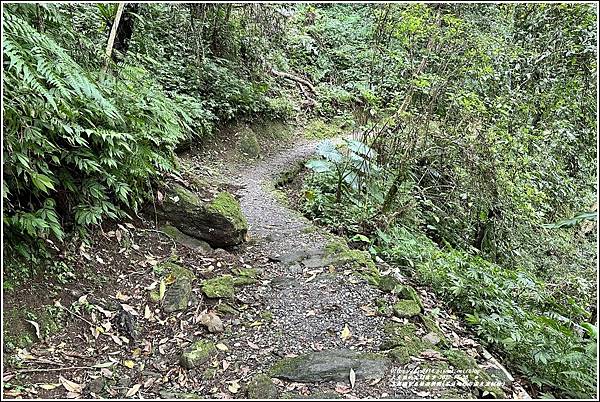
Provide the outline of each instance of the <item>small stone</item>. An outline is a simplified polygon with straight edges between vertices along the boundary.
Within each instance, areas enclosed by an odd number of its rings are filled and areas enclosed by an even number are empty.
[[[206,326],[210,333],[222,332],[224,331],[224,327],[222,322],[220,318],[216,314],[212,313],[209,313],[200,315],[200,321],[202,325]]]
[[[88,383],[86,387],[87,392],[97,394],[101,393],[104,388],[105,384],[104,380],[102,376],[99,376]]]
[[[217,350],[213,342],[205,340],[201,340],[195,342],[184,351],[180,357],[180,363],[184,368],[189,369],[196,367],[208,362],[211,358],[217,354]]]
[[[440,343],[440,338],[433,332],[431,332],[429,333],[423,337],[423,340],[432,344],[433,345]]]
[[[278,392],[277,388],[268,375],[264,374],[255,374],[247,385],[247,395],[249,399],[278,399]]]
[[[184,310],[187,308],[192,289],[191,282],[185,279],[179,279],[168,287],[165,293],[163,301],[163,310],[167,313]]]
[[[395,303],[393,307],[395,315],[400,318],[405,318],[412,317],[417,315],[421,312],[421,308],[417,302],[413,300],[400,300]]]

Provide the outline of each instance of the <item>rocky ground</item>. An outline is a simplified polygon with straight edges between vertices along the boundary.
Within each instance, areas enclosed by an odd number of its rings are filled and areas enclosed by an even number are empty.
[[[318,229],[290,207],[274,184],[312,154],[316,143],[301,139],[248,164],[247,160],[227,163],[208,154],[189,153],[184,163],[185,174],[173,180],[194,194],[183,192],[172,198],[173,185],[158,196],[178,203],[180,198],[193,207],[195,201],[216,205],[226,190],[234,194],[247,221],[247,235],[236,222],[227,230],[232,237],[245,236],[246,242],[231,247],[220,233],[219,247],[185,234],[195,231],[185,217],[175,216],[160,201],[156,215],[103,229],[91,247],[77,249],[75,262],[82,271],[93,266],[93,277],[63,287],[51,298],[64,326],[52,334],[38,330],[39,341],[27,347],[15,347],[4,354],[4,396],[38,398],[344,398],[454,398],[527,397],[518,383],[469,334],[455,317],[427,291],[413,288],[397,270],[358,251],[349,249],[344,241]],[[441,383],[413,381],[428,373]],[[40,324],[33,319],[27,321],[36,331]]]

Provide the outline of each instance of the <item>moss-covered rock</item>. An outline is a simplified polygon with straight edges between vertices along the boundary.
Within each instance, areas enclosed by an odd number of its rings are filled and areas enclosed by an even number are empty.
[[[246,156],[252,158],[259,158],[261,155],[261,148],[259,144],[258,140],[255,134],[252,130],[248,129],[242,133],[239,144],[239,148],[242,153]]]
[[[350,249],[344,240],[336,240],[329,241],[325,248],[325,257],[331,260],[330,264],[339,266],[348,264],[357,269],[376,270],[376,266],[371,258],[370,254],[366,251]]]
[[[477,363],[474,358],[468,355],[464,351],[457,349],[451,349],[442,351],[443,356],[448,360],[448,363],[457,369],[462,370],[472,369],[478,367]]]
[[[229,192],[221,192],[210,202],[203,201],[193,192],[177,183],[171,183],[167,188],[165,196],[157,211],[160,216],[167,220],[180,231],[188,236],[205,241],[214,247],[223,247],[236,245],[244,241],[248,228],[247,222],[241,211],[239,203]]]
[[[391,276],[387,275],[385,275],[380,277],[378,281],[376,286],[381,290],[385,292],[394,293],[398,287],[402,286],[400,282],[395,278]]]
[[[418,344],[423,347],[426,346],[424,342],[416,334],[417,329],[415,325],[411,323],[401,324],[402,323],[389,322],[384,327],[384,337],[382,342],[380,345],[380,349],[387,350],[400,346],[408,344]]]
[[[353,369],[356,374],[356,378],[363,378],[367,379],[382,378],[385,374],[389,365],[389,360],[383,356],[375,353],[364,353],[348,350],[325,350],[327,351],[315,352],[291,358],[285,358],[275,363],[269,372],[269,376],[297,382],[309,382],[342,381],[347,380],[350,370]]]
[[[165,233],[178,243],[197,251],[201,251],[202,253],[207,254],[211,252],[212,248],[207,242],[187,235],[175,227],[170,225],[165,225],[161,227],[161,231]]]
[[[248,399],[278,399],[278,392],[277,388],[268,375],[264,374],[255,374],[252,378],[248,384],[246,391]]]
[[[217,195],[208,205],[207,210],[213,214],[225,217],[233,226],[236,231],[246,233],[248,228],[248,224],[246,219],[241,210],[239,202],[228,192],[223,191],[217,194]]]
[[[408,285],[401,285],[395,288],[395,290],[399,297],[403,299],[412,300],[416,302],[419,306],[422,310],[424,307],[421,299],[416,291],[412,286]]]
[[[208,279],[203,281],[201,287],[202,291],[207,297],[212,298],[233,298],[234,294],[234,277],[231,275],[223,275],[214,278]]]
[[[180,363],[184,368],[189,369],[201,366],[203,364],[207,363],[211,358],[217,354],[217,350],[213,342],[206,340],[201,340],[195,342],[185,350],[180,357]]]
[[[425,326],[430,332],[435,334],[439,339],[439,344],[442,346],[447,346],[449,343],[448,339],[445,336],[434,319],[428,315],[422,314],[420,316],[421,320]]]
[[[195,275],[192,271],[173,262],[168,261],[160,264],[160,272],[168,272],[168,275],[173,279],[173,283],[167,287],[162,303],[163,310],[167,313],[184,310],[187,308],[192,292],[192,282],[196,279]]]
[[[246,268],[242,269],[237,269],[233,271],[236,275],[234,278],[234,286],[244,286],[257,283],[258,281],[257,276],[258,278],[258,270],[251,268]]]
[[[417,315],[421,312],[421,308],[417,302],[413,300],[400,300],[393,305],[394,314],[398,317],[403,318],[409,318]]]

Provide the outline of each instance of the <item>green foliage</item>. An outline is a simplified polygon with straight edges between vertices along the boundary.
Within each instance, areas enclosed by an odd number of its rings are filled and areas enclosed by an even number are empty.
[[[162,172],[173,169],[172,150],[190,128],[190,115],[168,98],[142,68],[123,65],[115,76],[86,70],[76,63],[63,48],[47,35],[34,29],[29,23],[8,11],[3,15],[4,93],[4,160],[3,197],[5,205],[3,216],[10,247],[24,257],[32,258],[27,246],[39,247],[38,239],[62,240],[65,228],[75,226],[80,228],[98,224],[105,218],[115,218],[126,215],[126,209],[137,210],[141,202],[148,198],[151,181]]]
[[[368,36],[376,51],[365,58],[360,44],[348,39],[356,56],[351,66],[340,60],[338,74],[350,74],[353,68],[371,73],[366,79],[343,80],[347,89],[351,80],[362,104],[354,106],[363,125],[366,117],[378,119],[365,129],[360,142],[376,152],[368,160],[376,168],[357,175],[362,185],[352,186],[344,178],[356,169],[348,155],[331,147],[319,150],[323,158],[306,164],[312,171],[305,180],[303,212],[337,233],[360,240],[357,245],[392,260],[432,287],[464,315],[486,343],[498,349],[542,393],[586,398],[595,394],[595,328],[587,329],[596,301],[595,277],[596,237],[592,230],[575,227],[583,220],[595,220],[596,213],[574,214],[594,202],[596,195],[596,63],[595,12],[587,5],[504,5],[484,7],[468,5],[389,5],[370,12],[360,7],[307,7],[303,13],[316,15],[306,29],[313,41],[304,38],[304,57],[328,57],[336,44],[326,40],[343,36],[330,27],[349,23],[361,15],[370,35],[359,29],[347,35]],[[317,70],[312,72],[314,81],[322,78]]]

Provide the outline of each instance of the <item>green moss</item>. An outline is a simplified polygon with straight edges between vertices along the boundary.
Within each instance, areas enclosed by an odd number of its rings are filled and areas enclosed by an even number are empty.
[[[228,192],[221,192],[207,205],[207,210],[210,212],[222,215],[228,219],[234,226],[237,230],[243,229],[248,230],[248,224],[241,210],[239,202]]]
[[[159,303],[160,301],[160,295],[159,291],[155,290],[151,290],[149,295],[150,299],[153,303]]]
[[[464,352],[460,350],[456,349],[450,349],[442,352],[443,356],[448,360],[449,364],[457,369],[462,370],[470,369],[478,367],[477,363],[474,358],[468,355]]]
[[[385,292],[394,293],[399,286],[401,286],[400,282],[395,278],[391,276],[386,275],[384,276],[380,276],[376,286],[381,290]]]
[[[421,308],[417,302],[413,300],[400,300],[393,305],[394,313],[397,317],[403,318],[407,318],[412,317],[417,315],[421,312]]]
[[[192,271],[173,262],[168,261],[160,264],[159,272],[169,272],[170,275],[177,279],[185,279],[191,281],[197,278]]]
[[[412,300],[416,302],[422,310],[424,306],[418,294],[414,288],[412,286],[408,285],[401,285],[395,289],[399,297],[403,299]]]
[[[326,253],[326,257],[332,259],[332,263],[341,265],[350,264],[356,269],[366,268],[368,271],[377,270],[375,265],[368,252],[360,250],[356,250],[350,249],[344,240],[334,239],[327,244],[325,248]]]
[[[233,298],[234,294],[234,280],[233,276],[229,275],[224,275],[217,277],[203,281],[201,287],[202,290],[205,295],[210,298]]]
[[[172,191],[175,195],[179,197],[180,201],[195,207],[203,207],[203,202],[195,194],[186,188],[181,185],[174,183],[176,184],[172,184]]]
[[[63,326],[62,320],[64,313],[59,309],[50,305],[45,305],[32,310],[22,309],[17,309],[5,310],[3,313],[3,337],[4,345],[8,350],[16,348],[24,348],[29,346],[38,340],[34,326],[25,320],[35,321],[39,325],[41,338],[46,338],[58,332]]]
[[[421,314],[420,316],[421,320],[429,332],[432,332],[437,335],[440,340],[440,345],[447,346],[449,342],[448,341],[439,327],[436,322],[433,318],[427,315]]]
[[[252,130],[248,129],[243,133],[239,143],[240,151],[247,156],[251,158],[256,158],[260,157],[261,149],[256,136]]]
[[[328,123],[320,119],[315,119],[310,122],[306,127],[304,131],[306,138],[311,139],[321,139],[332,138],[342,133],[342,130],[338,124],[332,123]]]
[[[264,320],[269,322],[273,320],[273,314],[269,311],[264,311],[260,313],[260,317]]]
[[[276,387],[269,376],[265,374],[255,374],[252,378],[248,384],[247,389],[247,395],[249,399],[277,399],[278,395],[278,391]]]
[[[404,324],[396,323],[387,323],[384,327],[384,339],[380,346],[380,349],[385,350],[392,349],[398,346],[409,344],[415,345],[420,344],[425,348],[426,344],[416,334],[417,329],[415,325],[411,323]]]
[[[180,358],[180,364],[185,368],[189,369],[200,366],[208,362],[211,358],[217,354],[217,350],[213,342],[205,340],[201,340],[195,342],[183,352]]]

